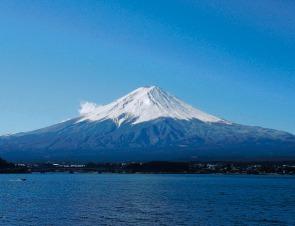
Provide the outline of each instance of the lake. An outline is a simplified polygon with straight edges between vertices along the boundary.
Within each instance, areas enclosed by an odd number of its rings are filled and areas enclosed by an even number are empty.
[[[141,174],[74,174],[59,173],[55,174],[0,175],[0,225],[90,225],[234,225],[295,225],[295,177],[281,176],[205,175],[163,175]],[[18,180],[25,177],[26,181]]]

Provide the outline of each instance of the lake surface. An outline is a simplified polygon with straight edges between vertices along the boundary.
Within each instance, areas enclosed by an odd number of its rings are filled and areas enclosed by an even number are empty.
[[[0,225],[90,225],[234,225],[295,225],[295,177],[281,176],[235,176],[213,175],[150,175],[132,174],[128,175],[118,174],[59,174],[4,175],[0,175]],[[19,178],[26,178],[26,181],[20,181]]]

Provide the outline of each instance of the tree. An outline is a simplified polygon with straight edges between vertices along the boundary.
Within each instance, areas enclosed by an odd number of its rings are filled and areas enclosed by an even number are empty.
[[[14,165],[10,163],[1,158],[0,159],[0,168],[5,168],[13,166]]]

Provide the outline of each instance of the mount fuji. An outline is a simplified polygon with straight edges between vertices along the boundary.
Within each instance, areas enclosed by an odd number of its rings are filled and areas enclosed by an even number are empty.
[[[295,160],[295,136],[286,132],[258,127],[241,125],[206,113],[187,104],[156,86],[139,88],[125,96],[109,104],[101,106],[91,103],[84,103],[80,110],[80,116],[49,127],[29,132],[8,135],[0,137],[0,156],[15,161],[42,161],[46,160],[111,162],[120,161],[147,161],[156,160],[179,161],[220,160],[237,160],[241,161],[260,160]]]

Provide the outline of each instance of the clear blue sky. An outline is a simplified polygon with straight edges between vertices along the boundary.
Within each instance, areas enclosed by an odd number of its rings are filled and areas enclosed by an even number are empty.
[[[210,113],[238,123],[261,126],[283,130],[295,133],[295,1],[270,0],[250,1],[228,0],[224,1],[162,0],[115,0],[87,1],[61,0],[23,1],[3,0],[0,5],[0,133],[26,131],[50,125],[78,115],[79,104],[83,101],[89,101],[105,104],[140,86],[157,85],[192,105]]]

